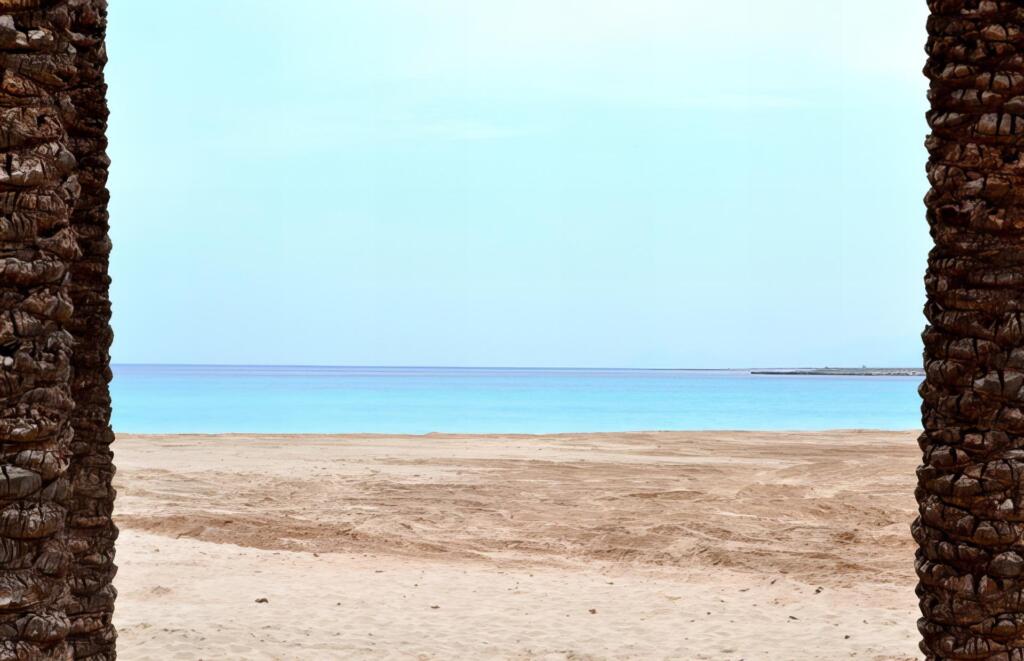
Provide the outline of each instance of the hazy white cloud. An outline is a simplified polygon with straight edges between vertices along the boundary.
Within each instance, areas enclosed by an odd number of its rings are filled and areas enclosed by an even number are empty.
[[[609,100],[627,104],[696,107],[785,105],[799,101],[798,95],[823,97],[822,91],[850,86],[921,81],[926,5],[918,0],[736,0],[729,3],[685,0],[378,0],[372,3],[315,3],[301,12],[334,26],[346,47],[335,55],[348,59],[342,63],[324,53],[332,49],[306,35],[285,35],[296,72],[319,80],[407,81],[428,86],[439,95],[450,89],[487,94],[529,94]]]
[[[445,140],[462,141],[477,141],[509,139],[539,134],[538,129],[531,127],[504,126],[484,121],[460,120],[448,120],[429,123],[405,125],[404,129],[413,135]]]

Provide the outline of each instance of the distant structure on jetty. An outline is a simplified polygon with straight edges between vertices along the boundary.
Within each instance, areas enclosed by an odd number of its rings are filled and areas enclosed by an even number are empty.
[[[924,369],[916,368],[827,368],[776,369],[764,370],[752,370],[750,374],[759,375],[796,376],[869,376],[876,377],[880,376],[897,377],[925,377]]]

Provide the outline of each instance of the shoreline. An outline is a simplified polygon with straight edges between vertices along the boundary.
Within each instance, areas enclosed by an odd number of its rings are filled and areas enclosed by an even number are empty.
[[[799,429],[664,429],[609,431],[521,432],[450,432],[432,431],[420,433],[390,432],[167,432],[115,432],[117,440],[134,441],[197,439],[222,439],[260,441],[276,439],[348,441],[374,439],[411,440],[435,438],[464,440],[469,439],[491,440],[502,439],[542,440],[547,439],[570,439],[582,437],[599,437],[652,435],[774,435],[807,436],[843,434],[859,435],[890,434],[919,434],[921,429],[852,428]]]

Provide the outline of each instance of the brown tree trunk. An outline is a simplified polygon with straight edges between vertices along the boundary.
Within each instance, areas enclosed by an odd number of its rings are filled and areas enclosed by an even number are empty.
[[[71,652],[66,640],[70,625],[65,610],[70,556],[64,534],[68,488],[67,469],[72,439],[70,377],[72,338],[66,329],[72,310],[68,288],[69,268],[79,251],[68,222],[78,194],[75,161],[60,117],[70,103],[66,90],[76,71],[69,41],[67,2],[36,0],[0,0],[0,59],[3,71],[0,86],[0,471],[4,475],[0,485],[0,659],[67,659]]]
[[[71,92],[72,108],[65,120],[76,160],[81,193],[70,221],[82,256],[71,267],[70,295],[75,309],[69,328],[75,339],[71,388],[76,407],[72,416],[74,435],[69,473],[72,489],[68,525],[69,544],[73,557],[70,582],[71,596],[66,610],[71,621],[71,641],[76,659],[114,660],[116,633],[111,622],[116,591],[111,583],[116,570],[113,560],[117,530],[111,518],[115,493],[111,484],[114,472],[110,444],[114,437],[110,426],[109,351],[111,340],[108,264],[109,248],[107,203],[109,198],[106,184],[109,162],[106,155],[107,104],[103,70],[105,63],[106,0],[73,0],[69,3],[77,73]]]
[[[917,491],[920,514],[912,529],[919,545],[916,564],[919,581],[921,648],[929,659],[1024,659],[1024,456],[1024,139],[1024,7],[1017,1],[969,0],[930,0],[927,74],[931,82],[931,100],[928,174],[933,187],[926,199],[933,243],[926,277],[928,326],[924,332],[926,379],[921,387],[924,432],[920,440],[923,456]]]

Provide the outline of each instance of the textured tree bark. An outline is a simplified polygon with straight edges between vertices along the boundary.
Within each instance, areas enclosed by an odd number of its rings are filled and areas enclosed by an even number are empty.
[[[60,116],[70,104],[67,87],[76,75],[68,31],[69,16],[66,2],[38,0],[0,0],[0,242],[0,471],[4,477],[0,482],[0,659],[68,659],[72,653],[66,639],[70,626],[65,611],[70,556],[64,533],[69,483],[67,473],[72,435],[70,377],[72,338],[66,327],[73,311],[68,290],[69,266],[78,256],[77,242],[68,223],[78,195],[75,162]]]
[[[72,415],[74,434],[69,472],[72,492],[67,522],[69,546],[73,556],[67,613],[71,621],[70,639],[76,659],[114,660],[116,633],[111,622],[116,592],[111,582],[116,572],[113,547],[118,534],[111,517],[115,493],[111,484],[114,472],[110,447],[114,435],[110,427],[109,352],[111,341],[108,260],[110,251],[107,204],[109,197],[106,184],[109,161],[106,155],[107,103],[103,71],[105,63],[106,0],[70,0],[71,32],[76,54],[77,76],[71,88],[72,107],[64,118],[78,166],[77,175],[82,190],[70,221],[82,256],[71,265],[70,294],[75,311],[68,327],[75,339],[71,388],[76,407]]]
[[[1024,659],[1024,367],[1024,77],[1024,7],[1017,1],[969,0],[930,0],[927,77],[931,80],[931,100],[928,174],[933,187],[925,199],[934,247],[930,254],[926,280],[928,325],[924,333],[926,378],[921,388],[924,432],[919,441],[924,454],[917,491],[920,513],[912,529],[919,546],[916,563],[919,581],[921,649],[929,659]]]

